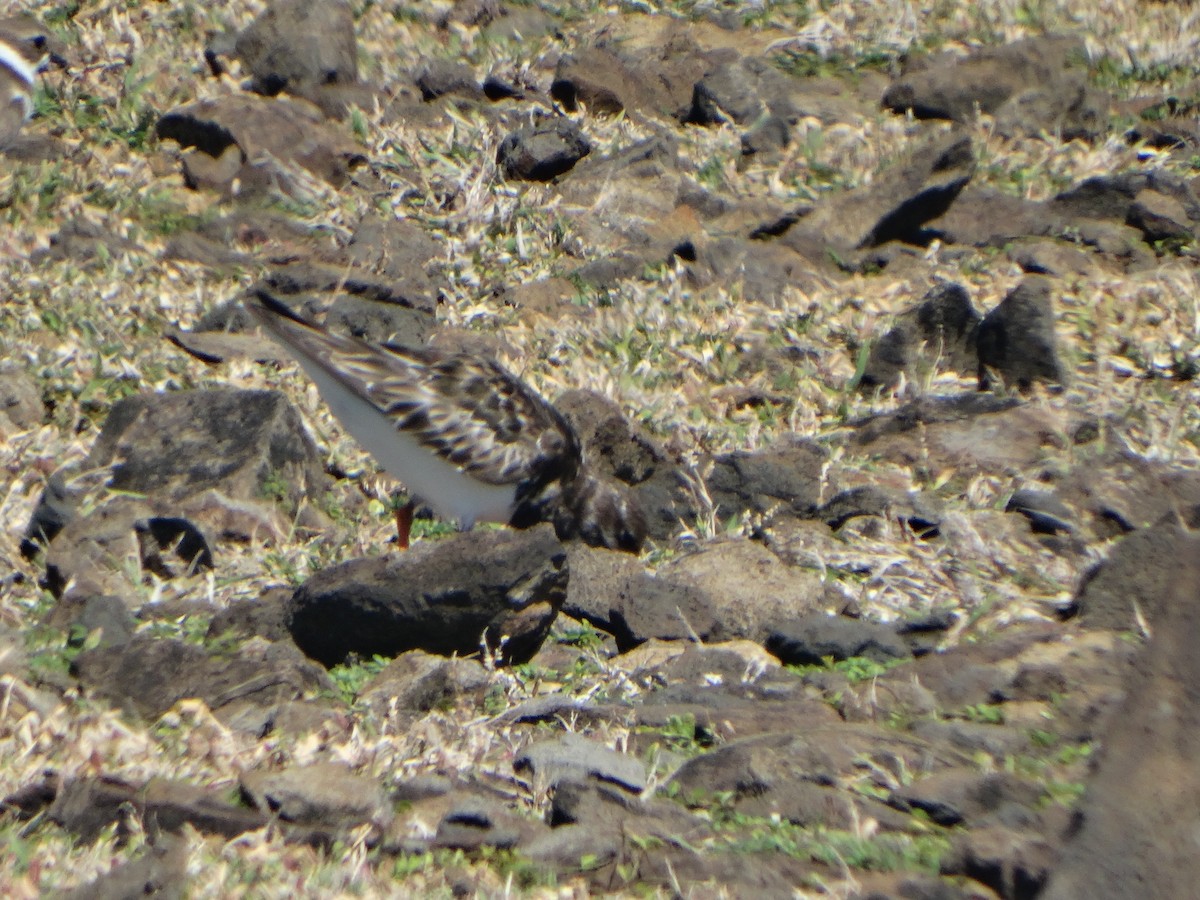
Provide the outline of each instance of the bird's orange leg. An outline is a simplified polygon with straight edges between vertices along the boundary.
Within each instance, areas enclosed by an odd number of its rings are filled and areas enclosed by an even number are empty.
[[[397,549],[407,549],[410,545],[410,533],[414,515],[415,501],[410,499],[405,504],[394,506],[394,513],[397,529]]]

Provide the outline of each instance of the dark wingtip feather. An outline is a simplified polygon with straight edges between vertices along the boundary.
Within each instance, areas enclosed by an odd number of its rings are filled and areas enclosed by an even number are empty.
[[[266,312],[313,329],[313,324],[295,312],[287,305],[263,289],[254,289],[252,300],[247,300],[244,305],[263,322],[264,318],[261,313]]]

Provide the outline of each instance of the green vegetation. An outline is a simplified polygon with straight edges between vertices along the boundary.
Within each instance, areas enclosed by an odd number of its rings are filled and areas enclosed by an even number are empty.
[[[979,248],[936,239],[894,257],[801,247],[784,235],[741,243],[853,188],[887,189],[886,165],[947,124],[915,121],[878,108],[887,80],[931,57],[1071,27],[1097,52],[1079,70],[1125,110],[1103,142],[1061,141],[1052,133],[1005,138],[988,115],[962,123],[978,163],[969,188],[1042,202],[1096,174],[1142,172],[1193,179],[1200,155],[1128,145],[1125,129],[1197,113],[1197,62],[1180,49],[1176,5],[1039,0],[1003,5],[862,3],[633,0],[606,7],[581,0],[427,7],[370,0],[353,4],[361,76],[383,93],[326,124],[364,158],[339,186],[278,159],[226,195],[185,187],[176,144],[153,137],[159,116],[182,103],[238,92],[245,65],[213,78],[203,54],[216,34],[243,29],[263,5],[108,1],[24,4],[64,44],[71,66],[38,75],[31,152],[0,157],[0,346],[46,406],[33,425],[2,429],[0,550],[8,568],[0,595],[0,659],[13,667],[0,683],[0,797],[45,777],[180,778],[232,799],[243,773],[334,762],[392,789],[431,774],[487,786],[509,812],[540,819],[551,801],[511,769],[525,743],[573,732],[641,761],[655,790],[677,768],[762,725],[674,710],[645,727],[636,709],[650,694],[696,687],[638,657],[613,656],[611,636],[565,619],[534,662],[508,669],[489,659],[487,689],[422,712],[381,712],[360,698],[388,659],[355,660],[330,670],[333,690],[297,699],[281,695],[260,717],[187,699],[154,723],[141,722],[72,682],[71,663],[103,640],[97,629],[44,626],[58,601],[39,586],[46,561],[22,559],[19,536],[48,475],[65,464],[80,470],[115,402],[134,394],[232,386],[285,392],[334,477],[326,494],[308,497],[277,460],[255,499],[278,504],[249,538],[213,517],[216,571],[176,579],[143,571],[133,541],[108,543],[104,589],[139,607],[138,635],[183,641],[225,660],[263,639],[208,631],[220,610],[349,559],[396,553],[392,488],[289,362],[260,361],[257,346],[205,363],[162,341],[167,329],[187,329],[267,274],[300,271],[297,290],[329,302],[342,291],[304,286],[353,275],[353,252],[398,283],[425,268],[440,337],[486,348],[548,398],[579,387],[610,397],[652,440],[692,466],[689,484],[671,486],[675,517],[638,563],[662,575],[707,541],[753,536],[831,589],[813,600],[830,609],[842,589],[870,616],[889,621],[946,609],[959,615],[946,645],[986,643],[998,628],[1019,627],[1074,591],[1094,554],[1066,553],[1003,513],[1006,499],[1030,480],[1086,472],[1113,448],[1195,468],[1200,462],[1195,241],[1047,225],[1044,237],[1088,254],[1106,240],[1118,246],[1093,271],[1063,275],[1055,299],[1057,335],[1072,383],[1027,400],[1031,446],[978,467],[953,462],[970,441],[923,421],[867,446],[852,437],[860,423],[920,400],[975,394],[974,381],[926,364],[900,388],[863,396],[854,387],[896,312],[918,302],[930,282],[956,280],[986,312],[1021,278],[1026,240]],[[586,853],[554,875],[509,850],[395,852],[439,826],[437,798],[386,834],[357,830],[318,850],[273,828],[231,840],[186,832],[189,886],[206,896],[269,896],[302,888],[320,896],[688,896],[691,887],[646,875],[685,838],[630,829],[620,854]],[[507,182],[496,174],[496,148],[513,123],[561,113],[543,95],[556,59],[591,47],[602,30],[606,47],[743,55],[790,82],[790,143],[778,152],[741,157],[742,125],[692,126],[640,109],[570,113],[594,147],[586,167],[551,184]],[[858,657],[791,669],[802,682],[746,677],[744,696],[823,697],[853,723],[900,744],[917,717],[935,715],[1028,735],[1027,751],[1001,765],[1045,787],[1041,803],[1075,808],[1087,781],[1094,744],[1073,742],[1077,698],[1066,688],[1042,706],[981,703],[933,712],[888,690],[921,675],[923,665]],[[889,516],[863,517],[837,532],[727,508],[704,465],[716,455],[769,447],[797,436],[818,441],[829,457],[814,478],[818,504],[859,483],[935,493],[952,525],[938,541],[917,541]],[[654,795],[684,803],[699,820],[696,852],[791,857],[849,878],[862,871],[936,872],[949,834],[913,815],[913,834],[808,827],[738,814],[735,793],[688,797],[674,781]],[[47,821],[0,814],[0,883],[15,896],[60,895],[149,851],[134,809],[88,843]],[[407,94],[414,66],[440,58],[516,84],[525,99],[478,103],[455,97],[424,105]],[[925,773],[863,753],[834,787],[844,799],[881,799]],[[437,245],[430,262],[409,263],[404,246],[373,251],[355,239],[366,215],[415,225]],[[237,271],[178,257],[193,234],[250,260]],[[662,142],[663,150],[624,171],[588,175],[608,155]],[[543,701],[563,714],[532,725],[497,718],[522,703]],[[435,541],[454,533],[451,523],[417,519],[413,539]],[[100,488],[85,495],[80,514],[93,515],[114,493]],[[607,258],[633,275],[610,280],[595,263]],[[520,291],[552,277],[548,299]],[[690,85],[669,86],[685,106]],[[695,259],[672,252],[690,241]]]
[[[753,854],[780,853],[837,867],[845,866],[874,871],[920,871],[936,873],[941,858],[950,848],[950,838],[940,835],[917,835],[885,834],[868,837],[841,830],[818,827],[800,827],[786,822],[735,816],[723,823],[723,829],[729,836],[727,843],[715,845],[724,852]]]
[[[852,657],[842,660],[836,660],[832,657],[825,657],[820,665],[787,666],[788,671],[800,676],[824,672],[834,672],[844,675],[851,684],[867,681],[881,676],[897,666],[911,661],[903,659],[893,659],[881,661],[866,657]]]
[[[330,668],[328,674],[334,685],[341,700],[348,705],[353,705],[366,685],[385,668],[391,658],[376,655],[372,659],[344,663]]]

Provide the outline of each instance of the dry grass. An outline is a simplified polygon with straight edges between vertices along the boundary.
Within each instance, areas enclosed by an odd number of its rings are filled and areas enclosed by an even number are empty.
[[[991,308],[1021,277],[1003,255],[946,260],[935,245],[923,277],[858,276],[787,290],[773,304],[748,303],[734,284],[693,289],[678,269],[665,268],[656,282],[624,282],[600,309],[559,320],[533,320],[491,302],[488,287],[560,274],[596,252],[576,234],[572,212],[551,188],[510,186],[496,181],[494,149],[501,137],[482,116],[456,112],[442,127],[417,131],[364,112],[362,144],[371,158],[389,159],[400,149],[419,164],[418,195],[455,198],[441,208],[412,200],[368,198],[318,187],[295,216],[331,242],[343,241],[363,214],[378,206],[421,223],[443,242],[448,275],[440,314],[448,324],[503,333],[514,366],[548,396],[582,384],[603,391],[680,452],[752,449],[791,429],[829,441],[838,466],[899,486],[932,488],[947,500],[955,541],[929,544],[894,533],[862,533],[818,562],[853,587],[866,610],[888,617],[944,606],[965,610],[972,627],[1039,614],[1045,602],[1071,592],[1079,573],[1056,556],[994,541],[968,513],[1000,505],[1021,479],[984,476],[952,489],[925,474],[853,458],[839,440],[849,419],[896,407],[903,397],[863,397],[849,390],[857,348],[886,331],[892,314],[918,300],[934,277],[961,281],[979,308]],[[55,131],[67,147],[60,160],[0,168],[0,345],[3,357],[35,376],[51,409],[46,424],[0,441],[0,624],[21,636],[49,602],[35,585],[40,573],[17,553],[19,536],[49,473],[84,457],[113,402],[134,392],[222,386],[281,387],[296,401],[333,463],[352,472],[372,469],[301,379],[244,362],[208,369],[161,341],[164,327],[187,326],[252,280],[159,258],[167,236],[195,219],[220,214],[212,197],[185,190],[171,149],[150,143],[145,126],[174,104],[237,91],[235,80],[208,78],[201,54],[207,31],[244,26],[263,4],[86,4],[65,22],[57,6],[33,2],[29,11],[55,23],[70,49],[72,69],[47,74],[36,128]],[[385,719],[360,722],[347,733],[258,741],[222,726],[202,705],[186,703],[148,727],[69,690],[61,699],[8,676],[0,681],[0,797],[52,770],[64,776],[173,777],[213,787],[232,786],[246,768],[336,759],[391,783],[421,771],[471,769],[509,779],[505,763],[522,736],[497,729],[488,718],[436,713],[402,733]],[[1189,4],[1124,2],[877,3],[859,0],[804,14],[801,4],[749,3],[742,10],[780,48],[817,48],[841,71],[870,56],[892,57],[910,48],[963,50],[1067,26],[1087,33],[1089,52],[1122,97],[1185,88],[1194,73],[1200,9]],[[1200,409],[1195,385],[1162,380],[1172,364],[1198,356],[1200,287],[1192,259],[1166,257],[1153,272],[1065,280],[1058,298],[1060,339],[1076,378],[1065,393],[1037,401],[1062,417],[1080,408],[1113,418],[1135,451],[1186,466],[1197,464]],[[583,885],[525,886],[481,860],[376,861],[359,842],[323,855],[257,832],[226,843],[191,832],[185,836],[194,896],[450,896],[449,869],[462,873],[480,895],[582,896]],[[787,207],[827,191],[818,173],[836,169],[839,185],[860,185],[928,128],[881,112],[832,129],[802,122],[797,152],[780,167],[737,169],[738,132],[732,127],[683,131],[680,152],[691,161],[718,160],[708,173],[722,193],[745,202]],[[384,84],[402,78],[419,59],[442,54],[545,82],[552,37],[496,42],[463,25],[442,33],[428,24],[445,3],[356,5],[365,77]],[[1000,140],[985,119],[971,126],[983,181],[1040,200],[1087,176],[1155,166],[1191,175],[1186,160],[1140,154],[1118,138],[1095,146],[1044,139]],[[383,551],[391,525],[378,505],[347,539],[315,556],[306,547],[224,548],[217,577],[148,584],[132,569],[129,597],[202,599],[218,607],[337,559]],[[114,833],[83,847],[49,825],[0,819],[0,894],[21,899],[82,883],[143,851],[144,835],[119,847]],[[778,407],[739,410],[715,390],[736,377],[741,355],[759,346],[818,348],[787,385],[790,401]],[[29,264],[28,256],[69,220],[98,224],[141,248],[81,263]],[[582,34],[603,14],[697,15],[726,3],[596,5],[563,3],[567,35]],[[589,136],[600,149],[629,146],[662,126],[633,116],[584,122]],[[497,671],[492,677],[505,704],[561,688]],[[619,664],[602,663],[587,691],[630,689]],[[940,378],[907,390],[937,394],[961,387]],[[586,214],[599,216],[618,198],[601,195]],[[748,376],[770,387],[766,372]]]

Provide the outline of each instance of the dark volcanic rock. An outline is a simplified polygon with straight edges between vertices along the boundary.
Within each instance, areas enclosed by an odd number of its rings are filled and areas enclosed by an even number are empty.
[[[1173,465],[1162,460],[1148,459],[1121,447],[1115,447],[1088,455],[1081,465],[1055,482],[1055,491],[1070,507],[1085,510],[1090,516],[1089,526],[1099,539],[1106,539],[1154,525],[1167,515],[1179,512],[1190,518],[1189,509],[1200,504],[1200,471]]]
[[[286,822],[336,829],[353,827],[367,822],[384,828],[392,819],[392,808],[381,784],[376,780],[349,770],[346,766],[335,763],[319,763],[312,765],[291,767],[280,771],[253,770],[242,773],[239,780],[241,791],[261,813],[276,815]]]
[[[32,427],[40,423],[45,413],[40,388],[31,375],[13,363],[0,364],[0,435],[10,431],[4,419],[15,429],[24,429]]]
[[[98,647],[112,647],[128,643],[133,635],[135,620],[121,598],[106,594],[84,595],[82,591],[71,591],[59,601],[46,617],[45,624],[68,631],[68,644],[76,647],[95,640]],[[98,639],[93,636],[99,631]]]
[[[395,279],[408,289],[403,296],[421,296],[424,302],[411,304],[416,307],[432,313],[436,306],[436,286],[431,276],[440,271],[439,261],[444,253],[443,245],[431,236],[427,230],[411,221],[384,217],[372,212],[361,219],[345,249],[350,261],[357,268]]]
[[[200,529],[186,518],[178,516],[152,516],[132,523],[138,541],[141,564],[144,570],[151,572],[166,581],[180,574],[191,575],[201,570],[214,568],[213,553],[208,541]],[[172,564],[170,557],[176,557],[179,562]]]
[[[1056,861],[1057,851],[1055,844],[1036,833],[999,826],[975,829],[957,839],[951,853],[941,860],[940,868],[941,874],[966,876],[989,886],[1002,897],[1014,900],[1032,900],[1036,897],[1045,897],[1041,890]],[[1094,896],[1107,898],[1145,896],[1137,893],[1125,895],[1112,894],[1108,883]],[[1088,895],[1080,893],[1062,894],[1061,900],[1081,898]]]
[[[933,235],[926,228],[926,224],[944,213],[971,179],[975,164],[971,142],[968,137],[953,134],[929,141],[903,160],[878,173],[870,184],[831,197],[799,220],[784,235],[781,242],[812,258],[815,248],[822,252],[829,247],[844,252],[876,247],[890,241],[926,245]]]
[[[393,278],[386,274],[375,274],[374,266],[360,266],[353,263],[355,252],[349,251],[349,260],[321,263],[306,258],[294,259],[283,265],[272,267],[251,290],[265,289],[269,292],[282,295],[317,293],[344,293],[382,304],[396,305],[432,315],[436,307],[436,299],[422,282],[412,278]],[[241,318],[242,313],[231,323],[226,311],[223,316],[215,310],[198,322],[198,329],[210,328],[247,327],[249,320]],[[312,298],[302,296],[305,305],[304,316],[316,319],[320,305]]]
[[[526,530],[478,531],[435,542],[418,544],[404,553],[384,558],[354,560],[318,573],[297,590],[289,603],[289,628],[299,647],[328,667],[342,662],[349,656],[397,655],[407,650],[422,649],[432,653],[469,655],[478,652],[483,644],[499,649],[507,660],[521,662],[537,651],[566,596],[568,579],[567,554],[548,524]]]
[[[27,558],[32,558],[53,540],[68,522],[76,516],[82,491],[73,490],[69,485],[66,472],[61,470],[49,476],[28,523],[21,542],[21,554]]]
[[[1010,726],[958,720],[923,720],[915,723],[911,730],[914,735],[936,744],[957,750],[971,756],[983,753],[1001,761],[1015,754],[1027,752],[1030,746],[1030,737],[1027,730]]]
[[[704,514],[703,502],[689,486],[690,478],[680,467],[673,464],[657,467],[647,479],[631,488],[645,516],[647,535],[651,539],[665,542],[672,540],[679,531],[681,521],[695,520],[697,516]]]
[[[652,825],[650,820],[657,819],[677,832],[683,831],[706,832],[706,822],[686,812],[678,805],[668,801],[646,800],[639,796],[640,790],[632,794],[618,785],[605,784],[605,779],[593,777],[586,780],[561,780],[556,784],[547,818],[548,824],[557,829],[566,825],[581,824],[594,829],[616,826],[639,820],[641,825]]]
[[[628,484],[636,485],[648,479],[660,467],[670,467],[665,452],[643,428],[631,422],[614,402],[603,395],[593,391],[571,390],[556,398],[554,404],[575,430],[584,449],[585,458],[604,473]]]
[[[283,588],[268,591],[256,599],[236,601],[219,610],[211,618],[205,640],[214,640],[230,635],[241,637],[260,637],[270,641],[286,640],[291,636],[287,630],[285,605],[292,592]]]
[[[932,494],[928,495],[917,492],[902,492],[871,485],[864,485],[838,493],[811,514],[835,531],[840,529],[853,519],[866,516],[877,516],[902,522],[920,537],[927,539],[938,536],[942,513],[940,501]]]
[[[212,539],[246,540],[256,535],[269,537],[283,533],[281,511],[295,525],[320,521],[320,515],[301,501],[320,493],[329,482],[295,410],[280,394],[267,391],[214,390],[135,395],[115,404],[85,464],[90,470],[112,474],[108,487],[123,493],[108,497],[101,493],[91,498],[97,508],[84,517],[69,519],[55,537],[47,554],[47,584],[57,594],[73,578],[85,580],[93,593],[122,593],[115,584],[106,586],[107,573],[120,572],[131,549],[137,547],[140,566],[163,577],[188,574],[212,565]],[[30,525],[44,536],[86,496],[60,492],[50,483],[42,509],[50,517]],[[36,542],[26,539],[27,551],[36,550]]]
[[[971,392],[952,397],[929,397],[916,400],[895,411],[875,416],[858,423],[852,440],[881,458],[937,472],[949,467],[1009,474],[1038,465],[1049,450],[1062,449],[1064,442],[1062,418],[1013,397],[1002,397],[994,394]]]
[[[253,268],[254,258],[250,255],[231,248],[199,233],[188,231],[184,231],[170,237],[161,257],[165,260],[179,260],[199,263],[207,268],[231,274],[240,269]]]
[[[680,843],[698,841],[711,834],[711,825],[672,802],[634,797],[618,789],[593,782],[560,782],[554,791],[547,819],[553,830],[536,839],[525,850],[534,860],[564,872],[590,871],[596,877],[596,867],[607,868],[616,859],[624,841],[631,835],[643,836],[668,853],[676,852]],[[595,860],[587,866],[580,865],[585,858]],[[692,866],[681,866],[681,871],[688,872]]]
[[[1025,89],[1010,97],[996,112],[996,132],[1010,138],[1047,133],[1057,134],[1064,140],[1100,140],[1109,130],[1109,97],[1089,84],[1084,72],[1063,72],[1054,83]]]
[[[738,811],[746,804],[758,815],[768,815],[777,798],[783,801],[797,782],[831,788],[870,758],[890,772],[906,767],[908,772],[929,772],[938,767],[967,761],[966,755],[940,749],[919,739],[899,736],[897,732],[871,726],[840,724],[813,726],[793,733],[770,733],[734,741],[687,761],[670,779],[692,806],[704,804],[714,794],[729,792],[731,807]],[[878,810],[895,825],[904,817],[890,814],[882,804],[869,804],[872,813]],[[816,819],[817,810],[811,808],[806,814],[797,809],[798,819]]]
[[[1044,795],[1042,787],[1006,772],[982,773],[969,768],[943,770],[892,792],[889,802],[901,810],[921,809],[937,824],[947,826],[968,822],[973,825],[986,816],[1006,819],[1010,825],[1020,824],[1017,819],[1033,820],[1035,806]]]
[[[767,637],[765,647],[786,665],[820,665],[827,656],[839,661],[854,657],[864,657],[881,662],[912,657],[911,650],[892,628],[876,623],[816,613],[776,626]]]
[[[819,500],[823,478],[823,472],[829,457],[828,449],[815,442],[790,433],[775,441],[772,445],[756,451],[739,451],[714,457],[704,482],[707,492],[722,519],[748,511],[763,514],[780,510],[799,516],[807,515]]]
[[[449,94],[457,95],[469,99],[482,99],[484,95],[479,82],[471,68],[464,63],[442,59],[433,59],[421,66],[413,80],[421,92],[423,100],[430,101]]]
[[[389,301],[380,301],[352,295],[340,295],[328,311],[324,325],[333,329],[372,343],[394,343],[404,346],[420,347],[426,344],[436,328],[436,318],[428,311],[408,304]]]
[[[646,572],[641,564],[627,554],[593,548],[577,543],[568,548],[572,575],[563,612],[572,617],[590,623],[614,636],[620,653],[652,639],[685,640],[698,638],[704,640],[716,639],[723,633],[714,605],[703,590],[677,579],[657,577]]]
[[[153,898],[157,900],[181,900],[186,896],[189,883],[187,867],[189,851],[187,841],[161,833],[153,839],[153,844],[136,860],[119,866],[76,888],[61,895],[62,900],[128,900],[136,897]]]
[[[1135,217],[1145,214],[1137,211],[1139,205],[1150,209],[1168,199],[1174,202],[1175,215],[1190,223],[1200,222],[1200,200],[1188,182],[1166,172],[1147,171],[1094,176],[1056,195],[1049,205],[1058,216],[1082,219],[1110,219],[1130,224]]]
[[[1200,147],[1200,123],[1195,118],[1184,115],[1171,115],[1164,119],[1138,122],[1126,134],[1126,138],[1132,143],[1143,142],[1152,148],[1178,151],[1185,151]],[[1167,109],[1176,105],[1168,101]],[[1147,109],[1142,115],[1152,111]],[[1161,111],[1161,106],[1158,110],[1152,109],[1156,112]]]
[[[818,607],[825,597],[820,576],[812,570],[789,566],[758,542],[741,538],[707,543],[695,552],[672,560],[660,568],[657,578],[686,586],[705,597],[716,611],[722,637],[741,637],[762,641],[777,622]]]
[[[318,110],[305,102],[283,97],[269,98],[240,94],[189,103],[164,113],[154,129],[158,138],[176,141],[186,151],[183,158],[185,181],[192,188],[209,188],[228,193],[235,179],[238,183],[238,196],[269,195],[272,191],[301,195],[308,188],[290,185],[293,180],[279,163],[295,164],[336,187],[348,182],[350,166],[362,159],[361,148],[341,132],[326,124]]]
[[[1195,223],[1189,213],[1196,213],[1196,204],[1192,203],[1190,209],[1174,197],[1152,190],[1146,190],[1138,193],[1129,209],[1125,222],[1142,233],[1145,241],[1152,245],[1160,242],[1189,243],[1196,237],[1193,228]]]
[[[565,119],[552,119],[538,125],[528,126],[510,134],[502,141],[497,151],[497,163],[506,178],[531,181],[549,181],[569,171],[581,159],[591,153],[591,146],[574,123]]]
[[[1027,518],[1034,533],[1046,534],[1069,533],[1076,531],[1072,522],[1074,514],[1054,493],[1029,489],[1023,489],[1014,492],[1005,507],[1005,512],[1017,512]]]
[[[597,46],[583,47],[559,60],[550,90],[551,96],[571,112],[583,105],[592,115],[615,115],[628,109],[681,119],[689,106],[694,84],[708,66],[703,54],[698,52],[686,34],[680,34],[677,39],[649,52],[628,52],[616,42],[597,42]]]
[[[448,658],[416,650],[403,653],[387,664],[359,693],[358,700],[374,707],[383,716],[390,708],[421,713],[451,706],[463,698],[480,700],[491,682],[482,663],[472,659]]]
[[[786,128],[788,119],[793,119],[802,114],[790,96],[802,84],[801,80],[786,75],[766,60],[752,57],[740,57],[734,60],[716,67],[697,81],[694,87],[691,107],[686,118],[687,122],[703,125],[715,125],[730,120],[741,126],[752,125],[769,113]]]
[[[860,390],[894,387],[902,374],[911,381],[920,376],[922,370],[934,368],[962,372],[973,372],[978,368],[974,344],[975,332],[981,319],[964,288],[954,282],[936,286],[927,293],[920,304],[900,314],[895,324],[872,349],[859,383]]]
[[[550,94],[569,111],[575,111],[582,103],[593,114],[615,115],[630,107],[646,105],[641,97],[644,90],[641,80],[630,69],[626,62],[609,48],[589,48],[575,54],[564,56],[559,60]]]
[[[791,290],[803,288],[819,283],[815,271],[821,266],[780,243],[745,239],[738,237],[721,237],[709,245],[700,262],[711,268],[711,273],[704,273],[714,282],[725,285],[732,289],[739,285],[743,297],[752,302],[775,304]],[[688,268],[693,273],[702,265],[696,263]],[[783,354],[795,354],[797,350],[787,349]]]
[[[1121,631],[1138,629],[1144,620],[1153,631],[1164,612],[1163,603],[1176,576],[1176,570],[1191,544],[1177,514],[1171,512],[1156,524],[1126,536],[1114,547],[1106,560],[1087,573],[1074,601],[1082,622],[1088,627]]]
[[[252,90],[272,97],[284,90],[303,97],[319,86],[355,83],[358,79],[357,50],[352,11],[348,2],[341,0],[313,4],[300,0],[272,0],[267,9],[236,38],[235,52],[253,76]]]
[[[42,266],[67,260],[91,267],[111,264],[112,259],[142,250],[139,245],[105,227],[83,218],[77,218],[68,222],[49,238],[49,246],[32,251],[29,258],[32,264]]]
[[[1026,273],[1046,275],[1054,277],[1083,276],[1094,274],[1101,270],[1101,264],[1093,253],[1065,240],[1053,239],[1021,240],[1009,249],[1009,255]]]
[[[1070,900],[1077,897],[1189,896],[1199,875],[1195,816],[1200,804],[1200,774],[1195,763],[1200,754],[1200,654],[1195,653],[1194,640],[1200,621],[1196,600],[1200,587],[1200,540],[1191,534],[1179,537],[1173,561],[1166,563],[1170,573],[1151,599],[1153,637],[1138,658],[1127,682],[1126,696],[1102,740],[1102,750],[1094,776],[1072,824],[1072,835],[1043,895],[1047,900]]]
[[[630,494],[643,512],[649,538],[662,541],[670,539],[678,527],[679,506],[683,502],[682,483],[678,467],[644,428],[630,421],[615,403],[599,393],[585,390],[571,390],[557,397],[554,404],[576,431],[583,448],[584,458],[594,470],[630,487]]]
[[[632,720],[643,737],[635,738],[635,744],[647,751],[652,743],[667,735],[678,737],[681,726],[690,726],[684,734],[700,746],[709,747],[720,742],[778,732],[805,733],[815,728],[822,729],[841,721],[837,712],[828,703],[805,696],[804,686],[789,676],[753,682],[753,670],[747,667],[740,676],[723,684],[718,672],[707,672],[702,684],[674,683],[649,694],[643,704],[633,710]],[[628,710],[617,719],[628,721]],[[610,714],[621,712],[613,709]]]
[[[1084,44],[1075,37],[1048,35],[981,50],[963,59],[946,54],[913,71],[908,72],[886,89],[882,102],[884,107],[900,113],[910,110],[916,118],[940,118],[969,121],[977,108],[984,113],[996,113],[1011,98],[1027,89],[1043,89],[1060,85],[1068,76],[1066,68],[1086,59]],[[1047,123],[1041,126],[1051,131],[1053,124]]]
[[[203,834],[214,834],[229,838],[265,827],[271,819],[256,811],[233,805],[224,800],[224,790],[218,793],[179,782],[157,779],[140,786],[114,778],[102,777],[69,780],[56,789],[54,799],[47,812],[47,817],[86,842],[94,841],[104,828],[131,813],[137,816],[148,832],[177,832],[188,824]]]
[[[741,144],[743,157],[783,150],[791,142],[790,130],[786,120],[778,116],[768,116],[758,122],[748,131],[742,135]]]
[[[219,389],[136,395],[115,403],[86,461],[90,467],[112,466],[111,488],[177,500],[214,488],[232,499],[258,500],[271,494],[266,482],[280,483],[293,509],[305,495],[321,490],[327,481],[315,448],[292,405],[278,392]]]
[[[681,483],[677,465],[643,428],[630,420],[613,401],[595,391],[571,390],[557,397],[554,404],[577,432],[588,464],[603,475],[628,485],[646,517],[649,536],[659,540],[667,540],[677,527],[677,501],[684,499],[679,491]]]
[[[717,67],[698,81],[693,90],[692,104],[685,121],[700,125],[717,125],[729,121],[745,126],[755,122],[767,110],[762,94],[762,80],[764,75],[768,78],[787,78],[779,70],[760,60],[739,59]]]
[[[53,802],[47,811],[47,817],[85,841],[95,840],[103,828],[115,822],[119,824],[119,834],[125,835],[137,828],[153,835],[174,834],[189,827],[204,835],[217,835],[227,839],[269,826],[273,818],[261,812],[229,803],[224,788],[217,791],[164,779],[153,779],[142,785],[103,776],[96,779],[72,779],[53,786]],[[286,839],[327,847],[336,839],[347,837],[323,826],[308,828],[283,823],[278,826]],[[141,896],[150,886],[142,885],[138,891],[124,896]]]
[[[511,812],[495,800],[475,795],[464,794],[453,798],[453,802],[437,824],[436,832],[429,845],[431,849],[450,849],[476,851],[483,847],[509,849],[517,846],[544,830],[528,820]]]
[[[944,214],[930,223],[930,230],[948,243],[984,247],[1004,247],[1017,240],[1052,235],[1061,227],[1061,219],[1052,212],[1045,203],[1011,195],[986,186],[968,185]]]
[[[262,706],[276,703],[281,699],[296,699],[309,691],[329,684],[322,670],[301,656],[289,643],[246,645],[231,656],[209,655],[203,648],[172,639],[156,639],[143,632],[124,645],[82,651],[72,663],[71,671],[85,685],[117,705],[131,708],[149,720],[160,716],[183,698],[200,697],[213,711],[236,701],[251,698]]]
[[[998,306],[986,315],[977,330],[980,388],[986,388],[991,381],[989,372],[994,372],[1007,384],[1027,391],[1036,380],[1061,385],[1067,381],[1067,373],[1058,355],[1052,296],[1052,283],[1042,276],[1029,276],[1013,289]]]
[[[45,560],[45,586],[56,596],[62,596],[68,585],[73,583],[78,591],[90,594],[119,593],[119,586],[110,581],[110,577],[126,559],[136,540],[136,524],[152,512],[147,502],[130,496],[116,496],[85,516],[72,519],[62,528],[48,548]]]
[[[631,794],[638,794],[645,790],[648,782],[645,765],[638,759],[572,733],[567,733],[554,740],[539,741],[528,745],[514,758],[513,767],[517,773],[528,772],[542,790],[554,787],[562,781],[586,782],[592,781],[617,787]]]

